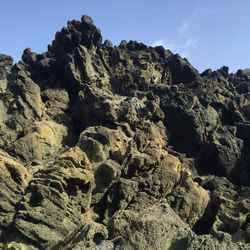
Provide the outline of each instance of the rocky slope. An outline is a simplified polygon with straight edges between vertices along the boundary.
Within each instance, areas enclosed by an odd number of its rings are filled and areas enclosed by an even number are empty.
[[[201,74],[186,60],[161,47],[152,48],[134,41],[123,41],[117,47],[107,40],[103,43],[101,34],[89,17],[83,16],[81,21],[72,21],[58,33],[46,53],[37,54],[25,48],[21,61],[14,65],[11,56],[0,55],[0,195],[0,248],[8,249],[250,249],[250,79],[241,69],[235,74],[229,74],[227,66],[215,71],[207,70]]]

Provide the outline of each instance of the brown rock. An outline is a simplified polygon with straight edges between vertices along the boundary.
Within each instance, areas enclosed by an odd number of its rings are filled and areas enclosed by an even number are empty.
[[[35,122],[28,126],[23,129],[22,136],[14,144],[14,149],[17,155],[19,155],[26,160],[32,161],[33,160],[40,160],[52,155],[58,152],[62,148],[64,139],[67,135],[67,128],[62,125],[58,124],[54,122],[46,121],[42,121],[40,122]]]
[[[249,101],[250,81],[246,71],[239,71],[235,74],[230,74],[225,66],[215,71],[207,70],[201,74],[185,59],[160,46],[153,48],[134,41],[122,41],[120,46],[113,46],[109,40],[102,43],[102,36],[90,17],[83,16],[81,21],[72,20],[55,37],[47,52],[37,54],[29,49],[24,50],[22,61],[14,65],[11,57],[0,55],[0,227],[0,248],[5,249],[173,249],[250,249],[249,180],[250,147],[249,134]]]

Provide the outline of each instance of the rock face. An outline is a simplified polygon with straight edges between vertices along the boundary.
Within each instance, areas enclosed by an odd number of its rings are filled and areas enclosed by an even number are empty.
[[[0,249],[191,249],[250,249],[250,81],[245,71],[241,70],[234,74],[229,74],[226,66],[216,71],[207,70],[200,74],[188,61],[159,46],[154,48],[134,41],[122,41],[118,47],[107,40],[103,42],[100,30],[95,27],[90,17],[83,16],[81,21],[72,21],[57,34],[45,53],[37,54],[25,48],[21,61],[14,65],[11,57],[0,54],[0,203]]]

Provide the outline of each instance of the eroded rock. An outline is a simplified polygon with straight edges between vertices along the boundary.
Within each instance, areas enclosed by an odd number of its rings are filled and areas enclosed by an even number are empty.
[[[81,21],[72,20],[55,37],[47,52],[39,54],[25,48],[21,61],[14,65],[11,56],[0,55],[0,204],[0,247],[4,249],[196,249],[250,249],[250,220],[249,191],[250,165],[249,116],[250,81],[246,71],[239,70],[236,74],[230,74],[225,66],[215,71],[207,70],[201,74],[185,59],[160,46],[154,48],[135,41],[122,41],[118,47],[107,40],[103,43],[100,31],[89,17],[83,16]]]

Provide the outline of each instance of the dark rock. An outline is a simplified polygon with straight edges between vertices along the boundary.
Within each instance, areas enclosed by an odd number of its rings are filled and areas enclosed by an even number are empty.
[[[169,65],[173,76],[173,79],[174,83],[189,83],[200,79],[200,77],[197,70],[191,66],[187,59],[183,59],[177,54],[169,57],[168,58]]]
[[[202,78],[203,77],[208,75],[212,73],[212,70],[211,69],[207,69],[201,73]]]
[[[0,248],[9,249],[250,249],[250,189],[249,184],[250,168],[250,81],[247,70],[240,70],[235,74],[230,74],[226,65],[215,71],[208,69],[201,74],[186,60],[159,45],[153,48],[134,41],[122,41],[118,47],[107,40],[103,43],[100,31],[89,17],[83,16],[81,21],[72,20],[55,37],[47,52],[38,55],[29,48],[24,50],[22,61],[14,65],[11,57],[0,54]]]
[[[109,40],[105,40],[104,45],[108,47],[113,47],[113,45],[111,41]]]
[[[33,52],[32,53],[30,48],[26,48],[23,53],[22,58],[23,61],[28,64],[32,64],[36,62],[37,58],[37,54]]]
[[[4,54],[0,54],[0,68],[9,67],[7,66],[12,66],[13,64],[13,58],[10,56]]]
[[[126,48],[131,51],[136,51],[143,50],[147,49],[147,46],[142,43],[139,43],[135,41],[128,41],[130,42],[126,44]]]

